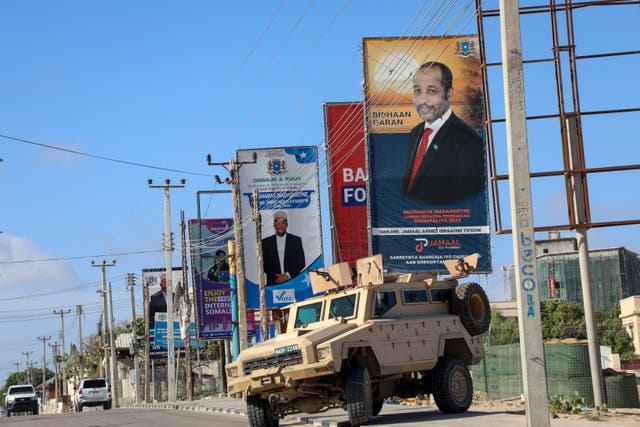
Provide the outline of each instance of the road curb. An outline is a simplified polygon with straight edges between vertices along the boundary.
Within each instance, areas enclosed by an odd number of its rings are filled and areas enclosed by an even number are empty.
[[[247,416],[246,411],[242,409],[223,407],[215,407],[198,405],[175,403],[151,403],[149,404],[134,404],[126,405],[126,407],[133,408],[162,409],[170,409],[203,412],[221,413],[234,415]],[[349,422],[339,422],[328,420],[320,420],[302,416],[303,417],[297,417],[289,417],[286,419],[293,421],[312,425],[315,427],[348,427],[350,426]]]

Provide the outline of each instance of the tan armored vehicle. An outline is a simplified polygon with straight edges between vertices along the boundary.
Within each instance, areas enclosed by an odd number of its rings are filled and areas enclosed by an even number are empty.
[[[250,425],[254,427],[277,427],[281,417],[299,412],[314,413],[333,407],[346,408],[352,426],[364,425],[380,412],[385,398],[392,396],[411,397],[431,392],[438,407],[444,414],[465,412],[471,404],[473,389],[468,366],[479,363],[483,356],[483,345],[479,336],[489,328],[490,308],[485,292],[477,283],[459,283],[455,277],[439,281],[432,275],[420,277],[405,275],[392,282],[383,282],[381,255],[358,261],[358,287],[345,287],[352,284],[348,265],[344,263],[330,266],[327,272],[319,271],[312,275],[313,292],[326,291],[325,295],[294,303],[290,308],[286,333],[241,352],[236,362],[226,365],[229,393],[244,393]],[[470,266],[463,260],[452,262],[458,276],[464,276]]]

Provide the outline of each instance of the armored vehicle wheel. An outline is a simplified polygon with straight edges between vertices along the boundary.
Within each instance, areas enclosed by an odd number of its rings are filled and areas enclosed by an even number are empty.
[[[82,412],[83,408],[82,404],[80,403],[78,403],[75,408],[76,412]]]
[[[378,415],[381,411],[382,407],[383,407],[384,399],[376,399],[373,401],[372,410],[372,414],[374,417]]]
[[[458,360],[451,358],[443,358],[437,364],[434,370],[433,379],[433,395],[437,406],[441,412],[448,414],[465,412],[471,404],[473,392],[473,387],[471,377],[468,368]]]
[[[348,374],[346,386],[346,403],[349,420],[353,427],[357,427],[365,424],[373,417],[373,396],[370,377],[367,369],[362,367],[352,367]]]
[[[39,413],[39,409],[37,405],[32,411],[33,416],[34,415],[38,415]]]
[[[106,410],[110,410],[112,407],[112,402],[110,401],[108,402],[103,404],[103,409]]]
[[[488,330],[490,323],[491,315],[489,302],[485,292],[479,284],[470,282],[461,284],[455,287],[451,303],[451,311],[459,316],[463,324],[469,333],[473,336],[482,334]]]
[[[271,413],[268,406],[268,402],[259,395],[252,395],[247,397],[247,410],[250,427],[279,427],[279,419]]]

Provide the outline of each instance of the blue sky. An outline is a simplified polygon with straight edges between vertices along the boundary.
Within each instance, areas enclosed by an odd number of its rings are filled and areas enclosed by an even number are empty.
[[[324,140],[323,102],[362,101],[362,37],[457,35],[478,32],[469,1],[434,2],[407,0],[397,2],[343,1],[112,1],[106,2],[5,0],[0,3],[0,94],[0,135],[127,162],[184,171],[180,173],[93,158],[0,137],[0,288],[0,381],[15,370],[14,362],[25,362],[22,352],[33,351],[32,360],[42,361],[42,345],[37,336],[50,336],[59,341],[60,318],[51,311],[84,306],[83,335],[93,334],[102,303],[95,291],[100,287],[100,269],[91,267],[91,261],[117,260],[117,266],[106,270],[113,289],[116,322],[130,319],[129,295],[125,286],[126,274],[165,264],[160,242],[164,226],[162,191],[148,188],[147,180],[187,180],[186,188],[172,191],[172,231],[179,237],[179,210],[184,209],[187,220],[196,217],[196,191],[227,188],[214,182],[213,174],[225,175],[224,168],[207,166],[205,156],[211,154],[215,162],[228,161],[237,149],[293,145],[317,145],[322,152]],[[637,77],[640,61],[637,55],[585,61],[578,74],[582,110],[638,108],[640,89]],[[638,49],[640,8],[633,6],[579,9],[574,16],[579,55]],[[588,116],[583,123],[588,166],[604,166],[640,163],[640,142],[630,126],[640,118],[635,112],[608,116]],[[637,171],[594,176],[590,183],[593,220],[638,219]],[[542,171],[561,167],[556,118],[528,124],[532,171]],[[544,63],[524,66],[528,115],[557,112],[552,65]],[[562,180],[550,179],[533,183],[535,221],[541,225],[567,221]],[[550,57],[549,15],[529,15],[523,18],[523,50],[526,58]],[[504,299],[501,266],[512,264],[512,240],[509,235],[493,237],[493,274],[479,279],[492,300]],[[589,235],[591,248],[623,246],[640,253],[638,226],[591,230]],[[230,199],[202,197],[202,212],[205,217],[231,217]],[[494,117],[502,117],[503,103],[500,67],[490,70],[490,96]],[[496,17],[485,22],[489,62],[500,61],[499,22]],[[498,173],[507,173],[503,124],[495,125]],[[327,197],[322,194],[325,261],[330,259]],[[78,321],[71,315],[65,317],[66,346],[77,340]],[[508,229],[508,188],[506,183],[501,184],[503,222]],[[136,311],[142,312],[140,288],[136,292]],[[326,173],[321,165],[321,187],[326,187]],[[485,8],[497,8],[497,2],[487,2]],[[58,259],[45,262],[16,261]]]

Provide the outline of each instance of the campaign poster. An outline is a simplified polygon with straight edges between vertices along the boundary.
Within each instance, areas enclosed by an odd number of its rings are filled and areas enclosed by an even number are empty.
[[[168,326],[166,313],[158,313],[156,316],[156,323],[154,341],[154,347],[160,347],[167,348],[167,324]],[[185,348],[185,340],[178,320],[174,320],[174,348]],[[204,348],[206,344],[202,341],[196,341],[196,330],[194,322],[190,322],[190,343],[193,348]]]
[[[256,227],[253,218],[253,191],[258,190],[258,210],[261,216],[261,237],[267,307],[272,308],[282,307],[297,301],[303,300],[313,295],[308,272],[323,266],[322,249],[317,147],[284,147],[236,151],[236,157],[240,165],[238,174],[239,184],[240,210],[243,221],[243,251],[245,266],[247,308],[259,308],[259,287]]]
[[[231,337],[232,332],[231,313],[231,304],[228,251],[228,241],[233,238],[233,219],[229,218],[193,220],[189,220],[189,231],[192,260],[192,267],[194,291],[196,334],[198,339],[205,340]]]
[[[325,145],[327,153],[327,170],[330,183],[330,216],[333,263],[346,262],[355,267],[357,260],[368,256],[367,207],[365,148],[364,110],[361,102],[349,103],[325,103],[324,108],[325,130]]]
[[[142,271],[142,281],[144,285],[148,287],[149,303],[149,312],[147,316],[150,332],[153,337],[155,329],[156,313],[162,313],[166,316],[167,310],[166,268],[144,268]],[[179,267],[173,267],[172,272],[172,285],[175,296],[178,285],[182,283],[182,269]],[[177,315],[179,307],[178,304],[174,304],[174,312]]]
[[[491,267],[486,142],[483,127],[484,115],[483,88],[480,65],[478,35],[463,35],[423,38],[366,38],[363,42],[363,52],[365,91],[365,113],[367,128],[368,195],[370,212],[371,252],[382,254],[385,270],[389,273],[420,272],[446,273],[445,260],[462,258],[475,253],[480,255],[475,272],[491,272]]]

